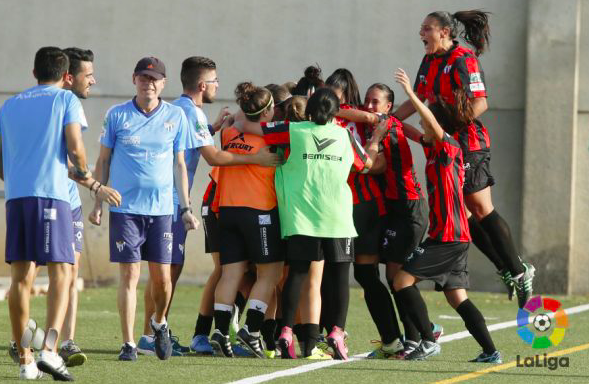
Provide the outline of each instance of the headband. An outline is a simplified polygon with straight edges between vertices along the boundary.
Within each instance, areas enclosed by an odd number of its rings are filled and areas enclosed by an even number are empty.
[[[244,110],[245,115],[250,116],[255,116],[260,114],[270,106],[273,102],[273,98],[271,95],[269,102],[262,108],[258,111],[253,113],[246,113]]]

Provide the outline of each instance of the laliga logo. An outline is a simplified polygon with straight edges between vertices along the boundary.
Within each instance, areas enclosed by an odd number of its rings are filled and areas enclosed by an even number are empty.
[[[565,312],[561,308],[561,303],[557,300],[549,298],[542,298],[542,296],[535,296],[530,299],[523,308],[518,310],[517,321],[518,328],[517,333],[524,342],[530,345],[535,349],[543,349],[558,345],[564,338],[566,330],[568,327],[568,318]],[[530,330],[530,317],[533,316],[532,326],[537,332]],[[548,311],[554,313],[553,320],[547,315]],[[551,335],[543,335],[552,328],[553,328]]]
[[[535,349],[543,349],[559,345],[564,338],[567,328],[569,327],[567,315],[561,307],[561,303],[557,300],[546,297],[536,296],[530,299],[522,309],[519,309],[517,317],[517,332],[520,337],[525,343],[530,345]],[[543,356],[539,355],[524,357],[517,355],[516,362],[516,367],[544,367],[550,370],[554,370],[560,367],[569,367],[569,357],[564,357],[558,358],[555,356],[549,357],[545,352]],[[548,333],[552,328],[552,332]]]

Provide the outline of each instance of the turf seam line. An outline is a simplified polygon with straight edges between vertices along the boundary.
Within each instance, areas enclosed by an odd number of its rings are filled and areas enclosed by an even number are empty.
[[[349,360],[331,360],[308,364],[284,370],[281,370],[266,374],[246,378],[231,382],[228,384],[257,384],[284,377],[292,376],[340,364],[363,360],[370,352],[366,352],[352,356]],[[462,331],[456,333],[440,337],[438,340],[439,344],[462,339],[472,337],[468,331]],[[493,324],[487,327],[489,332],[517,326],[517,320]],[[564,310],[567,315],[575,314],[589,310],[589,304],[585,304],[569,308]],[[550,312],[549,317],[555,316]]]

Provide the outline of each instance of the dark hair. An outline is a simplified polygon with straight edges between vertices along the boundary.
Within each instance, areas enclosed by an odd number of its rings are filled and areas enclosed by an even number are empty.
[[[266,110],[272,107],[271,98],[272,100],[272,93],[267,89],[262,87],[258,87],[249,82],[243,82],[238,84],[234,92],[238,103],[242,111],[244,112],[247,119],[253,122],[259,121],[261,114]]]
[[[383,83],[374,83],[368,88],[367,93],[372,89],[375,88],[385,93],[385,96],[388,102],[391,102],[391,110],[395,99],[394,91],[387,85]],[[390,109],[388,112],[391,113]]]
[[[471,100],[463,89],[459,89],[453,92],[455,101],[455,104],[449,104],[440,96],[436,97],[436,102],[430,105],[429,108],[438,122],[447,133],[452,134],[458,131],[462,131],[468,128],[468,127],[475,119]]]
[[[321,74],[322,74],[321,69],[318,64],[315,66],[309,66],[305,69],[303,77],[299,81],[296,86],[291,92],[293,96],[298,95],[307,97],[309,94],[313,94],[316,90],[324,85]]]
[[[475,48],[475,52],[477,56],[483,53],[489,45],[490,35],[490,29],[488,19],[489,12],[478,10],[471,10],[467,11],[460,11],[453,14],[443,11],[432,12],[426,16],[436,18],[442,28],[447,27],[450,29],[450,35],[453,40],[457,37],[459,28],[458,23],[462,23],[463,30],[459,35],[469,44]]]
[[[63,50],[64,53],[68,56],[69,62],[69,68],[68,72],[72,75],[75,76],[80,72],[81,68],[81,62],[94,62],[94,53],[90,50],[85,50],[75,47],[71,47]]]
[[[67,55],[60,48],[48,46],[50,47],[41,47],[36,53],[34,61],[34,66],[35,76],[39,82],[56,82],[60,80],[67,71],[69,67],[69,60]]]
[[[362,104],[357,84],[351,72],[344,68],[339,68],[334,71],[326,80],[325,84],[332,87],[341,89],[346,103],[354,106],[358,106]]]
[[[308,120],[310,120],[319,125],[324,125],[333,119],[339,110],[339,100],[334,91],[325,87],[319,89],[308,99],[305,114]]]
[[[272,94],[275,104],[277,105],[283,102],[291,97],[291,95],[287,88],[283,85],[280,85],[271,83],[271,84],[266,85],[265,88],[269,90]]]
[[[303,96],[293,96],[288,104],[286,108],[285,114],[285,118],[290,121],[294,122],[298,122],[302,121],[307,120],[305,113],[307,104],[307,98]]]
[[[216,65],[214,61],[210,59],[205,57],[194,56],[186,59],[182,62],[180,78],[184,90],[195,90],[197,84],[200,80],[203,73],[212,70],[216,70]]]

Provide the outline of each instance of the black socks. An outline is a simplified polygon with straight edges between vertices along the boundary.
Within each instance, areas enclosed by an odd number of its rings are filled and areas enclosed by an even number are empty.
[[[490,354],[496,351],[496,349],[488,330],[483,316],[476,306],[468,299],[465,299],[456,309],[457,312],[462,318],[468,331],[479,344],[485,353]]]
[[[525,271],[524,267],[518,256],[511,234],[509,226],[505,220],[498,214],[496,210],[493,210],[490,214],[483,218],[480,222],[481,227],[484,229],[501,259],[510,272],[513,278]]]
[[[246,320],[245,325],[247,326],[248,332],[252,333],[255,332],[260,332],[262,325],[264,321],[265,313],[255,309],[250,308],[247,312]]]
[[[499,271],[503,270],[504,264],[500,257],[497,253],[493,244],[491,240],[486,232],[473,215],[468,220],[470,234],[471,234],[473,244],[494,264],[495,268]]]
[[[275,341],[278,337],[275,338],[275,334],[277,327],[277,323],[275,319],[267,319],[263,321],[261,329],[261,333],[266,346],[266,350],[275,350],[276,346]]]
[[[409,286],[397,292],[397,296],[408,313],[412,321],[420,333],[423,340],[435,342],[430,321],[429,318],[427,308],[425,303],[419,292],[415,286]]]
[[[231,319],[232,314],[231,311],[217,310],[215,310],[214,313],[215,327],[224,335],[228,335],[229,333],[229,327]]]
[[[319,335],[319,324],[312,324],[302,324],[300,334],[302,338],[298,340],[304,340],[304,351],[302,351],[304,357],[311,356],[312,352],[316,345]]]
[[[194,336],[192,337],[199,335],[203,335],[208,336],[210,333],[212,327],[213,317],[214,316],[206,316],[199,313],[195,327]]]
[[[393,290],[392,293],[394,298],[401,322],[403,323],[404,335],[406,340],[410,340],[418,343],[421,339],[419,332],[413,322],[405,306],[401,301],[399,297],[398,293]],[[419,292],[416,286],[413,287]]]

